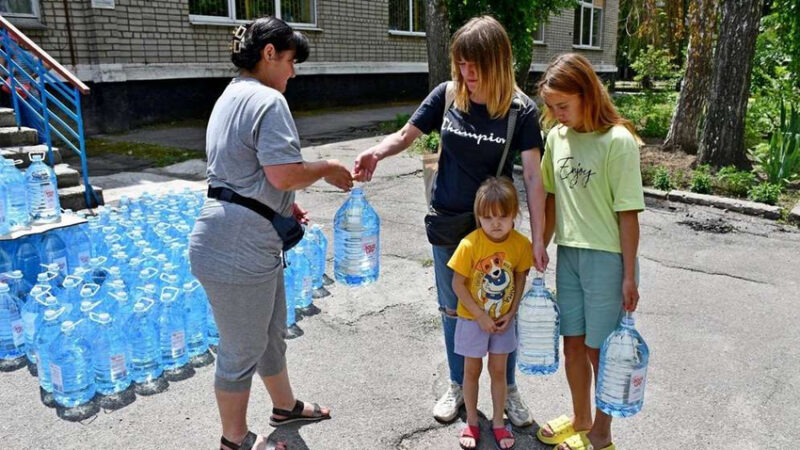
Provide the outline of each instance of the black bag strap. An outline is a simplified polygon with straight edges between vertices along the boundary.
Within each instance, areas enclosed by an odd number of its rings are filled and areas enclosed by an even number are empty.
[[[518,94],[515,93],[510,107],[505,145],[499,166],[496,173],[496,177],[499,177],[502,173],[503,168],[505,164],[516,124],[518,114],[522,106],[522,101],[518,98]]]
[[[241,196],[231,189],[223,187],[208,187],[208,197],[240,205],[253,211],[272,222],[277,213],[268,206],[253,199]]]
[[[444,124],[444,119],[447,113],[453,104],[455,100],[455,87],[452,81],[446,82],[445,95],[445,104],[442,116],[442,127]],[[441,156],[442,149],[441,130],[440,131],[440,137],[437,152],[438,155]]]

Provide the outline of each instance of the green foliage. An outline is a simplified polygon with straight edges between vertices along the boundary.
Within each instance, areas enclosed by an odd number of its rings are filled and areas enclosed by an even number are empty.
[[[664,191],[670,191],[674,186],[670,174],[669,170],[664,167],[658,167],[655,172],[653,176],[653,186],[657,189]]]
[[[776,27],[779,33],[783,38],[785,43],[786,52],[790,57],[790,66],[795,75],[794,80],[797,87],[800,87],[800,72],[800,0],[773,0],[773,9],[776,15],[777,26]]]
[[[636,71],[635,81],[641,82],[643,87],[650,89],[654,81],[674,81],[679,78],[678,67],[672,63],[674,58],[667,49],[657,48],[652,45],[648,45],[644,51],[640,52],[636,59],[631,64],[631,68]]]
[[[740,170],[734,166],[725,166],[717,172],[715,185],[724,193],[738,197],[746,197],[749,191],[756,183],[756,177],[754,173]]]
[[[643,137],[663,138],[667,135],[677,100],[677,93],[672,93],[648,91],[642,94],[622,95],[614,96],[613,101],[622,116],[631,121],[635,126],[639,134]]]
[[[693,192],[703,194],[710,194],[712,189],[711,177],[708,170],[696,170],[692,173],[692,177],[690,183],[690,190]]]
[[[800,112],[793,105],[788,110],[781,101],[779,125],[773,134],[768,144],[760,144],[755,150],[750,152],[750,156],[755,164],[755,169],[763,173],[770,183],[782,186],[800,178]]]
[[[426,135],[423,135],[416,139],[412,145],[411,150],[412,153],[426,154],[433,153],[437,153],[440,139],[438,132],[434,132]]]
[[[754,201],[774,205],[776,204],[780,196],[782,189],[780,185],[767,182],[763,182],[751,188],[748,193],[748,199]]]

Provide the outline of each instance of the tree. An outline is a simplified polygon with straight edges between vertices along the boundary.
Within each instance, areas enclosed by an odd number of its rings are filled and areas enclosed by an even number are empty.
[[[800,0],[774,0],[771,5],[774,12],[777,13],[779,20],[779,31],[786,41],[785,44],[789,51],[791,58],[790,66],[795,75],[795,83],[800,87]]]
[[[694,155],[697,151],[697,132],[702,114],[706,106],[713,73],[712,64],[714,33],[717,23],[719,0],[697,0],[690,5],[689,12],[689,40],[687,52],[687,64],[676,109],[663,148],[669,150],[679,149]]]
[[[655,48],[668,50],[674,64],[680,67],[683,65],[683,51],[687,44],[686,21],[690,0],[672,0],[668,1],[654,0],[620,0],[619,13],[617,64],[620,69],[621,79],[630,79],[631,64],[639,58],[640,53],[646,51],[649,45]]]
[[[744,169],[749,165],[745,152],[745,118],[749,96],[752,66],[762,9],[762,0],[722,0],[720,29],[714,59],[714,77],[708,102],[709,106],[704,125],[700,146],[699,163],[720,167],[733,164]]]
[[[514,58],[514,66],[516,81],[519,86],[524,87],[530,70],[533,46],[533,33],[540,24],[545,22],[550,15],[558,14],[566,8],[570,8],[576,6],[576,0],[445,0],[450,22],[450,32],[453,33],[471,18],[482,15],[492,15],[505,27],[511,41]]]
[[[426,0],[426,38],[429,74],[429,90],[431,90],[439,84],[450,79],[451,75],[450,71],[449,52],[450,31],[447,4],[447,0]]]

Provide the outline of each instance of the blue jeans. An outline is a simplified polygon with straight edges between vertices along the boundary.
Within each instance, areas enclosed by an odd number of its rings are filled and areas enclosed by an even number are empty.
[[[458,300],[456,295],[452,288],[453,271],[446,265],[454,252],[455,248],[433,246],[434,265],[435,277],[439,307],[442,314],[442,318],[445,342],[451,381],[459,385],[463,385],[464,367],[464,357],[454,352],[455,331],[457,320],[456,316],[447,314],[446,310],[452,310],[454,314],[457,308]],[[515,384],[516,350],[508,355],[507,366],[507,383],[510,387]]]

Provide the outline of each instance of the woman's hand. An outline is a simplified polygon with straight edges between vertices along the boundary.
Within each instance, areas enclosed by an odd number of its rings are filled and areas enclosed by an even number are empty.
[[[633,312],[636,310],[638,304],[639,296],[638,288],[634,279],[627,279],[627,278],[623,280],[622,288],[623,302],[624,311]]]
[[[477,318],[478,323],[482,330],[488,333],[496,333],[497,329],[496,323],[486,314],[484,313]]]
[[[308,215],[308,211],[303,209],[297,202],[292,205],[292,215],[298,222],[302,224],[306,224],[309,222]]]
[[[353,188],[353,178],[348,168],[346,167],[337,160],[327,160],[328,165],[327,172],[324,179],[327,183],[341,189],[346,192]]]
[[[377,165],[379,158],[374,148],[371,148],[358,155],[354,164],[353,176],[355,180],[360,182],[371,181],[372,177]]]

